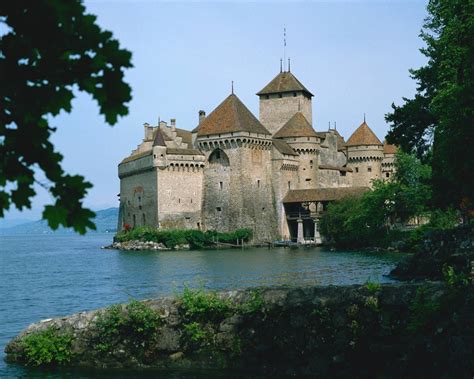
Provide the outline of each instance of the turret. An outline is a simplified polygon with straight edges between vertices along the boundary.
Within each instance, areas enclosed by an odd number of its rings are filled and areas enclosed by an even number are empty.
[[[356,187],[370,187],[373,179],[381,179],[382,174],[381,165],[384,157],[383,146],[381,142],[367,124],[364,116],[364,121],[355,131],[351,136],[346,143],[348,162],[347,166],[353,169],[353,185]]]

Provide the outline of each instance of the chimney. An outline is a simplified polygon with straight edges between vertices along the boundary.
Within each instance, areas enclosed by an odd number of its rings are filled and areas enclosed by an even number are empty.
[[[206,117],[206,112],[204,110],[200,110],[199,113],[199,125]]]
[[[145,141],[149,139],[149,129],[150,125],[148,123],[144,123],[144,139]]]
[[[171,126],[172,130],[175,130],[176,126],[176,120],[175,118],[171,118],[170,121]]]

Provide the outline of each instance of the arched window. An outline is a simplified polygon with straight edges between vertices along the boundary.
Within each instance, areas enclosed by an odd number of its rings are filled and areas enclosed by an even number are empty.
[[[211,154],[209,157],[209,163],[212,165],[217,165],[228,166],[230,165],[228,156],[225,153],[225,152],[220,149],[215,149]]]

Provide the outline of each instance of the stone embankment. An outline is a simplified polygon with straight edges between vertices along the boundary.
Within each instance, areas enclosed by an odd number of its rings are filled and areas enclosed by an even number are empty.
[[[442,283],[380,285],[369,283],[365,285],[350,286],[263,288],[217,293],[185,290],[182,296],[139,302],[47,320],[31,325],[9,343],[5,349],[8,361],[26,364],[59,364],[78,367],[163,369],[170,370],[231,370],[233,374],[241,372],[242,376],[261,375],[284,377],[384,377],[388,378],[411,377],[473,377],[474,327],[473,323],[474,299],[472,286],[450,287]]]
[[[102,247],[105,249],[112,249],[132,251],[159,250],[163,250],[165,251],[173,249],[167,247],[162,243],[150,241],[130,240],[131,241],[118,242],[114,242],[110,245]],[[189,250],[190,246],[188,244],[176,245],[173,250]]]

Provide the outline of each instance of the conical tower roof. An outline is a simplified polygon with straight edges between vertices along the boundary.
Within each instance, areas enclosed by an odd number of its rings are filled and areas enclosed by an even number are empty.
[[[282,126],[274,136],[274,138],[304,137],[317,137],[316,133],[310,124],[305,117],[301,112],[297,112],[287,123]]]
[[[198,136],[210,135],[243,131],[247,132],[270,135],[271,134],[257,119],[235,94],[231,94],[208,115],[199,125],[197,131]]]
[[[166,146],[164,138],[159,126],[158,125],[156,132],[153,144],[153,146]]]
[[[354,132],[347,141],[345,145],[348,146],[373,145],[382,145],[381,141],[377,137],[365,121],[354,131]]]
[[[310,96],[314,95],[289,71],[282,71],[265,86],[262,90],[257,93],[258,96],[270,94],[299,91],[303,91]]]
[[[396,153],[398,149],[396,145],[390,144],[389,144],[385,139],[383,145],[383,150],[384,154],[396,154]]]

